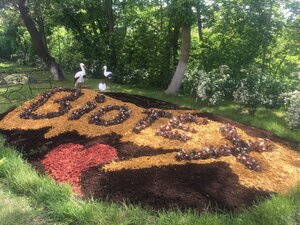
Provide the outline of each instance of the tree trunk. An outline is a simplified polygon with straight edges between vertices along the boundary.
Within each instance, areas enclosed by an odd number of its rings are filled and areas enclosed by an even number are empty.
[[[199,3],[197,3],[196,8],[197,15],[196,13],[197,19],[198,33],[199,39],[201,43],[201,46],[204,42],[203,33],[203,24],[201,12],[201,7]]]
[[[189,57],[189,53],[191,38],[191,26],[189,25],[183,25],[182,28],[182,42],[180,52],[180,58],[174,75],[173,76],[172,80],[167,90],[166,89],[164,93],[172,95],[176,95],[180,88],[184,75],[188,61]]]
[[[262,73],[264,73],[266,71],[267,65],[266,66],[267,58],[267,53],[270,42],[271,37],[272,21],[273,7],[275,3],[275,0],[274,0],[270,2],[270,7],[268,11],[267,18],[267,20],[264,34],[263,38],[262,49]]]
[[[173,64],[171,67],[172,61],[172,27],[170,23],[169,22],[168,29],[168,33],[166,42],[164,45],[164,49],[163,47],[161,52],[160,69],[160,76],[163,80],[163,81],[159,83],[163,86],[164,85],[168,85],[168,83],[171,78],[173,71],[171,71],[171,68],[173,68]]]
[[[111,62],[114,68],[116,69],[118,61],[117,60],[116,45],[115,41],[114,24],[114,20],[113,7],[112,0],[107,0],[107,12],[108,26],[109,38],[109,42],[111,50]]]
[[[60,66],[50,54],[48,50],[47,46],[43,38],[43,34],[38,30],[32,17],[29,13],[27,0],[19,0],[18,3],[18,7],[23,21],[31,37],[33,46],[35,49],[38,55],[43,61],[46,65],[55,80],[62,80],[64,79],[64,75],[62,70]]]
[[[178,52],[179,46],[178,42],[180,33],[180,26],[175,20],[174,26],[174,30],[172,36],[172,46],[173,56],[172,54],[173,66],[172,64],[173,68],[175,68],[177,64],[178,66]]]
[[[178,65],[178,51],[179,47],[178,42],[180,31],[180,26],[176,21],[174,15],[171,15],[170,20],[168,23],[167,30],[167,36],[166,41],[163,48],[161,52],[160,77],[164,80],[159,84],[163,87],[167,86],[169,83],[175,70],[177,65]],[[166,31],[162,31],[160,32],[164,32]]]

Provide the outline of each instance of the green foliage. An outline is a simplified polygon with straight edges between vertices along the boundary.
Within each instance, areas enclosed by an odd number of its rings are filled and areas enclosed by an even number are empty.
[[[233,93],[234,101],[238,103],[246,106],[252,110],[254,110],[259,107],[278,107],[283,105],[283,101],[280,95],[289,87],[281,81],[277,79],[266,73],[263,73],[262,70],[253,65],[245,69],[241,69],[240,74],[241,80],[239,80]]]
[[[0,58],[6,59],[10,59],[12,54],[16,52],[18,48],[17,37],[18,39],[18,31],[19,21],[13,14],[13,12],[9,11],[0,10]]]
[[[188,68],[183,79],[181,89],[181,93],[188,94],[196,95],[197,91],[197,88],[199,83],[202,78],[201,75],[204,75],[202,70],[195,66],[196,67]],[[207,75],[207,74],[208,73],[204,74]]]
[[[63,67],[68,70],[72,70],[74,66],[78,67],[80,61],[81,62],[85,62],[84,56],[80,53],[79,48],[72,32],[71,31],[67,31],[64,27],[57,27],[53,28],[51,36],[49,38],[50,53],[56,58],[58,63],[59,63],[65,66]]]
[[[131,84],[134,86],[141,87],[149,85],[150,75],[148,71],[144,69],[135,69],[131,67],[127,67],[127,66],[123,68],[122,74],[120,82],[124,84]]]
[[[294,129],[298,128],[299,130],[300,126],[300,91],[296,91],[298,90],[292,92],[284,93],[286,110],[287,111],[286,115],[286,119],[290,128]]]
[[[22,65],[33,66],[37,66],[37,65],[41,66],[41,59],[36,55],[34,50],[33,49],[30,36],[27,30],[23,27],[18,27],[18,44],[19,46],[16,52],[11,57],[11,59],[15,61],[19,64]]]
[[[197,68],[207,71],[217,70],[221,65],[228,65],[232,72],[232,79],[236,81],[242,80],[240,70],[255,64],[270,78],[283,80],[287,79],[292,80],[300,71],[300,30],[299,3],[295,0],[282,1],[278,0],[247,0],[229,1],[225,0],[211,1],[182,0],[136,1],[105,0],[101,1],[89,0],[68,0],[62,1],[30,0],[30,11],[37,25],[44,24],[44,31],[51,54],[60,62],[65,70],[72,70],[78,67],[78,62],[84,62],[88,67],[88,73],[94,77],[101,77],[103,65],[107,65],[116,76],[114,80],[122,83],[156,87],[166,88],[170,82],[178,61],[178,54],[180,46],[180,27],[184,24],[192,25],[192,41],[191,45],[189,67],[191,71]],[[5,10],[0,10],[0,58],[12,58],[21,64],[34,65],[41,64],[32,48],[29,34],[22,23],[16,10],[10,3],[15,1],[0,0],[1,4],[6,6]],[[195,93],[195,85],[192,84],[191,75],[188,74],[182,89],[183,93]]]
[[[192,6],[193,8],[196,4],[196,1],[194,0],[173,0],[171,4],[170,5],[170,10],[176,12],[176,17],[175,19],[177,23],[181,24],[190,25],[194,23],[195,23],[196,20],[195,15],[192,10]],[[172,12],[171,13],[172,15]]]
[[[202,70],[198,72],[199,80],[197,87],[197,95],[202,101],[206,101],[210,104],[214,105],[221,102],[225,100],[226,96],[227,96],[231,93],[232,85],[231,71],[228,66],[224,65],[218,68],[213,70],[209,72],[208,73],[203,70]]]

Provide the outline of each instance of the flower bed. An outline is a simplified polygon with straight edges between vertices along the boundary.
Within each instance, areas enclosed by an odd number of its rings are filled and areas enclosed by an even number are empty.
[[[133,203],[143,203],[154,208],[178,206],[183,208],[190,207],[201,210],[210,205],[218,205],[229,209],[233,209],[252,204],[258,196],[266,196],[270,193],[283,193],[300,182],[300,155],[265,132],[244,126],[227,119],[208,115],[198,110],[182,109],[167,103],[131,95],[111,93],[104,95],[91,90],[59,89],[58,88],[47,92],[6,114],[0,122],[0,131],[7,135],[7,142],[21,150],[24,156],[38,168],[42,168],[59,182],[69,182],[73,187],[74,191],[85,197],[89,196],[121,202],[124,200]]]

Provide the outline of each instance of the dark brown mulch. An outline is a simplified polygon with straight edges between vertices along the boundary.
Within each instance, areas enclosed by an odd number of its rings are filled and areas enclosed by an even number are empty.
[[[134,104],[140,107],[148,109],[149,108],[172,109],[190,109],[188,108],[179,106],[173,103],[168,102],[156,99],[138,95],[124,93],[110,92],[106,92],[105,95],[107,95],[111,97],[125,102],[129,102]]]
[[[140,203],[155,209],[169,209],[173,207],[177,207],[182,209],[193,208],[201,211],[210,206],[216,209],[218,208],[230,210],[240,209],[253,204],[258,197],[268,197],[270,193],[244,187],[238,183],[238,178],[224,161],[215,163],[200,165],[189,164],[183,165],[176,165],[134,170],[124,170],[112,172],[108,172],[100,171],[98,167],[91,168],[84,172],[81,178],[81,188],[86,197],[93,196],[94,198],[107,199],[116,202],[121,202],[124,200],[129,203]],[[120,140],[121,136],[114,133],[93,138],[83,137],[74,132],[66,133],[54,138],[48,139],[44,139],[44,135],[48,129],[46,128],[35,131],[23,131],[19,130],[7,131],[0,131],[6,135],[7,144],[14,146],[22,152],[23,156],[30,162],[41,172],[43,172],[43,167],[40,162],[47,153],[59,145],[67,143],[80,144],[87,148],[98,143],[107,144],[116,148],[119,160],[123,160],[141,156],[146,156],[157,155],[168,152],[178,151],[178,149],[171,149],[167,150],[159,149],[152,149],[149,147],[140,147],[130,142],[122,143]],[[145,108],[182,109],[174,104],[135,95],[116,93],[108,93],[108,95],[123,101],[127,101]],[[224,123],[230,123],[236,126],[241,127],[245,130],[259,136],[275,138],[261,130],[246,127],[246,126],[212,114],[204,114],[200,115]]]
[[[154,209],[169,209],[175,207],[182,209],[193,208],[202,211],[210,205],[212,209],[234,210],[243,208],[252,205],[257,198],[269,197],[270,193],[244,187],[238,183],[238,177],[232,171],[226,163],[222,162],[200,165],[191,164],[181,165],[175,165],[135,170],[124,170],[113,172],[109,172],[99,171],[98,167],[91,168],[83,174],[81,184],[83,193],[87,196],[92,196],[96,198],[107,199],[116,202],[142,203],[147,206]]]
[[[44,129],[36,130],[26,130],[28,131],[21,130],[5,131],[1,131],[6,137],[6,144],[12,146],[16,147],[16,149],[22,153],[23,157],[29,161],[34,161],[42,159],[48,152],[60,145],[70,143],[76,144],[80,144],[87,148],[95,144],[107,144],[117,149],[119,160],[124,160],[136,157],[147,156],[151,156],[163,154],[167,152],[176,152],[180,149],[154,149],[150,147],[141,147],[131,142],[121,142],[120,140],[121,136],[115,133],[107,135],[103,135],[95,138],[88,138],[80,135],[76,132],[68,132],[60,135],[60,136],[48,139],[45,139],[44,136],[48,131],[48,127]]]

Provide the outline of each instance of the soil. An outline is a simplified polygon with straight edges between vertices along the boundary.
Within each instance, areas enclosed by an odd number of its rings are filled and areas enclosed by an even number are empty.
[[[49,173],[59,182],[69,182],[77,194],[84,198],[92,197],[117,202],[125,202],[135,204],[140,204],[153,209],[167,209],[174,208],[187,209],[191,208],[200,211],[207,210],[208,205],[211,209],[236,210],[243,209],[254,204],[257,199],[266,198],[275,193],[282,193],[293,186],[299,184],[300,159],[299,155],[291,149],[294,145],[273,135],[269,132],[247,126],[213,114],[198,111],[195,115],[210,119],[210,124],[206,127],[200,126],[196,129],[204,129],[212,134],[209,138],[202,137],[204,143],[211,143],[218,145],[228,142],[215,135],[220,125],[229,123],[239,128],[242,139],[269,138],[276,147],[277,151],[259,154],[253,152],[252,156],[258,159],[262,164],[263,172],[259,173],[249,170],[239,163],[231,156],[205,160],[178,162],[175,158],[176,152],[190,145],[163,139],[162,144],[159,139],[147,140],[152,131],[148,129],[136,136],[125,137],[129,128],[125,125],[112,131],[107,128],[105,131],[94,135],[94,130],[86,128],[92,135],[83,130],[59,129],[59,134],[47,136],[53,128],[51,124],[45,123],[43,127],[32,126],[32,129],[22,127],[17,129],[15,124],[11,125],[11,119],[14,115],[8,112],[0,116],[0,122],[7,123],[0,128],[0,132],[6,135],[6,144],[16,147],[29,162],[41,173]],[[155,108],[180,112],[189,109],[179,107],[174,104],[140,96],[118,93],[104,93],[108,98],[127,103],[134,110],[140,107],[144,109]],[[42,108],[41,113],[52,107],[50,103],[47,107]],[[93,91],[86,91],[86,96]],[[6,117],[10,118],[9,122],[5,121]],[[61,126],[67,126],[63,121]],[[160,124],[154,124],[155,129]],[[4,127],[9,124],[10,129]],[[143,118],[132,115],[132,117]]]
[[[265,198],[270,196],[270,192],[263,191],[245,187],[239,184],[238,180],[238,176],[233,173],[227,163],[221,162],[217,162],[203,165],[188,164],[184,165],[176,165],[157,167],[135,170],[123,170],[107,172],[101,171],[96,167],[91,168],[83,173],[82,179],[82,191],[85,196],[93,196],[94,198],[107,199],[116,202],[143,203],[143,205],[149,206],[154,209],[168,209],[176,207],[182,209],[193,208],[203,212],[210,205],[211,209],[234,210],[242,208],[254,204],[257,198]]]

